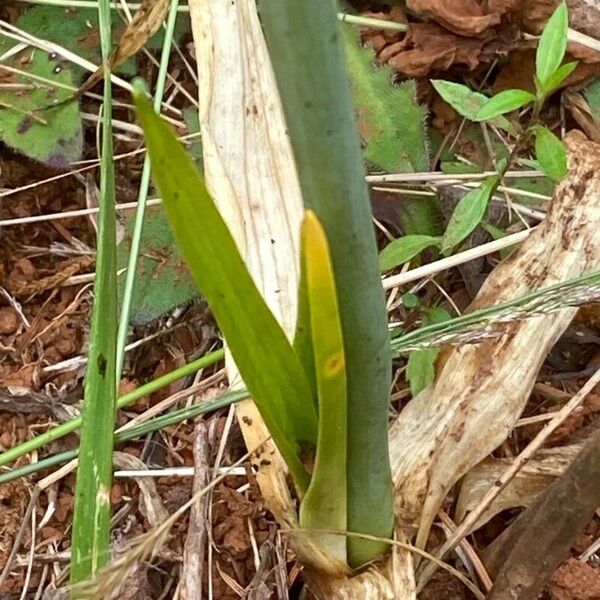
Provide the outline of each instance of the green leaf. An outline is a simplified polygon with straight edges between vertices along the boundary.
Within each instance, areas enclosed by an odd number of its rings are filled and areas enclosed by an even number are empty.
[[[198,290],[179,251],[163,210],[159,207],[149,207],[145,215],[131,308],[131,320],[134,325],[144,326],[177,307],[182,306],[198,296]],[[118,268],[127,267],[129,257],[131,236],[134,222],[134,213],[128,213],[125,219],[125,237],[118,249]],[[119,279],[119,287],[123,288],[124,278]],[[122,297],[122,288],[118,297]]]
[[[492,176],[484,180],[479,187],[467,193],[458,203],[450,219],[443,237],[442,246],[442,251],[447,252],[453,248],[467,237],[477,226],[485,214],[491,195],[497,182],[497,176]]]
[[[309,384],[298,358],[280,326],[268,308],[249,273],[230,233],[192,162],[168,125],[156,114],[139,86],[133,94],[139,119],[144,131],[153,169],[153,173],[168,218],[184,257],[201,292],[208,302],[227,341],[240,372],[301,493],[305,492],[308,484],[308,474],[298,455],[302,444],[316,444],[317,420]]]
[[[13,83],[18,87],[0,86],[0,139],[8,145],[29,157],[59,169],[68,169],[71,163],[81,158],[83,143],[82,124],[77,104],[69,104],[54,110],[39,113],[34,111],[47,105],[54,100],[60,101],[71,96],[75,87],[72,73],[69,65],[58,57],[36,48],[27,48],[8,59],[7,64],[20,70],[19,74],[6,72],[2,83]],[[9,44],[2,44],[2,38],[0,34],[0,53],[9,48]],[[42,83],[36,77],[40,77],[53,83]]]
[[[372,49],[360,47],[357,29],[345,24],[343,28],[348,63],[348,67],[358,111],[361,132],[366,144],[364,155],[366,159],[382,169],[392,172],[426,171],[429,167],[429,157],[425,124],[427,113],[426,108],[418,104],[416,97],[416,85],[414,81],[407,81],[397,85],[392,85],[392,73],[389,65],[378,68],[374,66],[374,55]]]
[[[435,377],[435,362],[439,353],[440,349],[436,347],[417,350],[410,352],[407,364],[406,377],[409,383],[412,396],[414,397],[432,383]],[[427,311],[423,321],[423,326],[441,323],[451,318],[448,312],[441,308],[437,307],[433,307]]]
[[[348,414],[347,482],[348,486],[348,530],[388,538],[393,529],[393,495],[387,438],[391,360],[385,298],[382,290],[374,232],[371,224],[372,210],[364,175],[364,165],[356,123],[355,105],[351,95],[341,25],[337,18],[338,3],[334,0],[311,2],[259,0],[258,4],[263,28],[281,99],[305,205],[314,210],[325,230],[330,247],[342,325],[347,366]],[[370,561],[390,547],[385,543],[351,537],[347,542],[349,566],[357,567]]]
[[[568,169],[566,150],[562,141],[553,134],[550,130],[541,126],[536,128],[535,136],[535,145],[536,157],[544,173],[556,181],[560,181],[566,174]]]
[[[415,293],[408,292],[402,295],[402,302],[404,307],[410,309],[416,308],[420,306],[420,298]]]
[[[481,121],[488,120],[506,114],[522,107],[530,103],[535,101],[535,96],[529,92],[517,89],[505,90],[497,94],[490,99],[477,114],[477,120]]]
[[[343,340],[332,265],[325,233],[314,212],[309,210],[305,214],[301,233],[309,310],[319,411],[318,438],[315,463],[309,487],[302,501],[300,511],[300,525],[306,528],[345,532],[347,528],[347,492],[346,469],[347,416],[346,375]],[[342,562],[346,563],[346,540],[345,535],[317,534],[320,543]]]
[[[538,46],[536,56],[536,76],[540,83],[541,88],[544,93],[548,91],[548,82],[560,66],[565,54],[567,44],[568,22],[568,12],[566,3],[563,1],[558,6],[546,24],[541,35]]]
[[[476,122],[482,120],[478,118],[479,113],[491,99],[483,94],[473,91],[465,85],[460,84],[443,80],[431,80],[432,84],[440,96],[447,102],[462,116],[472,121]],[[514,131],[514,127],[510,123],[505,117],[499,116],[490,121],[491,124],[508,131]]]
[[[110,492],[113,475],[113,438],[116,410],[117,377],[116,358],[117,314],[115,186],[114,173],[112,119],[112,88],[110,78],[105,78],[104,85],[102,125],[97,257],[88,355],[83,402],[80,451],[77,472],[71,545],[70,582],[74,584],[93,578],[109,560],[111,507]],[[111,52],[111,12],[109,0],[101,0],[98,6],[101,28],[102,54],[107,61]]]
[[[556,90],[569,76],[575,69],[579,63],[576,61],[571,61],[573,62],[566,63],[560,66],[549,78],[544,86],[543,98],[544,97]]]
[[[435,246],[439,246],[442,238],[438,236],[422,235],[406,235],[393,241],[384,248],[380,254],[380,267],[383,271],[391,269],[405,263],[428,247]]]

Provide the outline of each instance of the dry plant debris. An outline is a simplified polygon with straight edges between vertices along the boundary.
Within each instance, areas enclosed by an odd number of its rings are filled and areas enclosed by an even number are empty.
[[[535,417],[552,415],[578,388],[594,361],[577,344],[597,345],[598,309],[579,312],[589,343],[563,338],[550,354],[539,380],[553,384],[528,392],[549,348],[576,311],[569,308],[559,315],[507,326],[503,339],[443,352],[434,388],[411,402],[392,428],[392,452],[398,468],[398,511],[408,536],[419,530],[419,542],[429,549],[444,541],[437,528],[429,529],[448,486],[465,471],[454,516],[458,522],[468,514],[511,462],[510,452],[539,432],[545,420],[518,425],[522,407]],[[70,415],[81,389],[82,367],[56,374],[45,368],[85,353],[90,294],[81,284],[61,288],[71,277],[93,273],[93,256],[55,253],[58,244],[94,246],[94,231],[85,218],[71,218],[2,228],[0,282],[9,296],[0,296],[0,446],[9,448]],[[523,32],[537,36],[557,3],[553,0],[490,0],[486,3],[413,0],[406,7],[364,14],[410,24],[408,34],[362,28],[363,40],[372,44],[380,63],[390,65],[400,77],[415,77],[420,101],[432,101],[425,77],[435,72],[479,81],[497,59],[506,63],[494,73],[492,89],[531,88],[534,41],[521,38]],[[253,477],[230,477],[214,491],[211,522],[202,524],[202,514],[177,526],[165,551],[157,558],[161,570],[142,567],[131,579],[140,594],[158,598],[160,588],[175,590],[183,537],[203,539],[203,524],[219,549],[208,559],[187,547],[184,564],[204,568],[187,586],[212,584],[214,598],[293,596],[302,576],[285,539],[278,536],[266,503],[282,522],[291,506],[285,478],[272,474],[273,496],[265,491],[265,466],[273,457],[263,455],[259,477],[264,500]],[[491,275],[473,308],[598,266],[598,250],[592,236],[600,209],[589,192],[598,185],[598,148],[575,134],[568,137],[575,170],[556,195],[545,222],[516,255]],[[206,154],[212,153],[217,177],[221,160],[232,170],[223,185],[260,185],[243,179],[244,158],[238,134],[245,127],[253,150],[264,144],[259,137],[274,135],[272,155],[253,155],[253,170],[289,160],[272,120],[254,112],[251,98],[275,111],[277,107],[263,76],[254,80],[248,114],[241,126],[230,111],[221,115],[233,133],[230,157],[218,150],[218,112],[225,85],[223,64],[234,72],[241,64],[249,80],[263,57],[255,44],[256,31],[244,29],[244,47],[258,53],[242,63],[232,48],[228,21],[217,18],[226,7],[222,3],[190,2],[196,18],[218,43],[194,48],[212,60],[214,70],[199,70],[204,110],[214,102],[212,115],[205,115]],[[496,538],[518,506],[525,506],[571,462],[598,411],[597,395],[591,394],[580,412],[573,414],[498,498],[476,525],[476,552]],[[0,185],[2,220],[85,209],[84,189],[72,175],[14,194],[14,190],[61,174],[0,148]],[[115,533],[123,547],[189,498],[191,479],[162,477],[152,486],[139,476],[143,488],[128,480],[116,480],[111,497],[119,521]],[[68,535],[73,499],[73,477],[67,474],[43,489],[36,511],[40,527],[29,590],[45,583],[44,564],[60,573],[68,560]],[[556,101],[543,118],[568,130],[578,126],[598,142],[598,121],[584,91],[574,87],[599,72],[600,52],[571,42],[568,52],[582,64],[565,84],[566,121],[561,118]],[[191,357],[199,342],[196,326],[177,330],[133,352],[134,369],[122,381],[123,390],[177,367]],[[600,533],[597,518],[589,524],[589,532],[574,544],[576,553],[554,573],[547,592],[552,600],[593,600],[600,597],[597,555],[582,561],[574,558],[592,546]],[[192,446],[202,435],[187,426],[171,428],[149,443],[149,454],[140,443],[128,443],[120,457],[129,467],[203,465],[202,459],[193,455]],[[412,557],[399,551],[385,568],[373,569],[331,591],[330,597],[392,597],[393,574],[410,573]],[[24,481],[1,486],[0,569],[5,564],[30,498]],[[600,39],[598,6],[587,0],[568,0],[572,29]],[[136,18],[118,50],[125,54],[137,51],[162,18],[160,12]],[[24,534],[9,576],[0,587],[0,594],[21,593],[29,561],[30,539]],[[119,171],[119,202],[134,202],[141,164],[133,156]],[[422,598],[467,598],[465,589],[438,572]],[[419,431],[423,450],[408,458],[402,447],[414,433],[416,418],[431,422],[431,440]],[[459,308],[469,305],[469,296],[453,274],[436,278]],[[432,117],[443,135],[453,134],[457,115],[433,100]],[[244,454],[240,432],[234,427],[222,444],[225,465]],[[271,251],[272,245],[255,246],[246,231],[239,236],[257,264]],[[130,409],[126,418],[139,415],[179,388],[173,387]],[[130,132],[116,136],[118,152],[138,151],[140,139]],[[24,6],[9,0],[0,6],[0,17],[14,24]],[[293,300],[295,276],[282,256],[280,272]],[[459,143],[459,151],[471,159],[483,150],[470,139]],[[95,158],[93,129],[86,125],[84,158]],[[421,300],[428,305],[442,298],[433,284],[427,284]],[[249,437],[255,416],[247,405],[240,424]],[[409,394],[400,374],[393,390],[401,403]],[[279,188],[290,201],[293,177],[285,176]],[[47,450],[54,453],[77,444],[74,436]],[[225,428],[225,416],[213,416],[217,440]],[[217,16],[213,22],[198,14],[209,3]],[[456,380],[468,380],[467,394],[458,398]],[[488,452],[512,431],[514,435],[490,456]],[[167,2],[147,3],[145,7],[165,11]],[[237,215],[238,205],[233,200],[224,210]],[[185,67],[178,63],[172,75],[183,77]],[[392,290],[389,305],[398,305],[399,294]],[[294,311],[281,310],[292,327]],[[284,228],[274,223],[274,232],[285,238]],[[400,307],[410,325],[415,315]],[[453,401],[460,408],[456,414],[447,409]],[[173,109],[184,107],[176,93]],[[124,108],[119,117],[125,123],[130,117]],[[195,95],[193,79],[185,83]],[[170,327],[164,320],[154,330]],[[264,273],[274,287],[275,276]],[[446,412],[435,406],[440,398]],[[252,222],[243,214],[239,222]]]

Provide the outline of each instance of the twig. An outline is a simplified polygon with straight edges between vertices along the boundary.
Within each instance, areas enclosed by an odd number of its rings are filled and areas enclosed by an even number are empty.
[[[434,262],[402,273],[384,278],[382,282],[384,289],[389,289],[430,276],[445,270],[465,263],[480,257],[488,255],[515,244],[519,243],[528,237],[535,229],[528,229],[504,237]]]

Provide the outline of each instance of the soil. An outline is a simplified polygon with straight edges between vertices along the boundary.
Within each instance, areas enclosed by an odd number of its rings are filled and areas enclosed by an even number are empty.
[[[5,292],[0,295],[0,452],[9,449],[69,419],[80,406],[86,369],[79,359],[88,351],[90,313],[93,300],[90,281],[72,284],[74,277],[94,274],[95,228],[91,218],[79,216],[0,227],[0,284]],[[270,512],[265,507],[249,463],[245,475],[227,476],[212,492],[207,527],[209,548],[201,562],[203,586],[217,599],[301,598],[302,571]],[[474,34],[472,19],[440,17],[431,8],[429,21],[415,25],[411,40],[400,40],[397,34],[365,29],[362,37],[376,49],[379,61],[391,64],[400,78],[417,76],[419,95],[430,107],[430,122],[442,138],[453,137],[462,120],[447,104],[435,98],[427,79],[433,75],[481,83],[498,52],[510,58],[492,72],[499,88],[520,80],[522,73],[514,73],[516,50],[512,32],[514,21]],[[28,569],[31,546],[30,527],[21,528],[36,483],[56,470],[50,469],[0,485],[0,572],[5,566],[15,542],[19,544],[8,575],[0,585],[0,599],[18,598],[26,585],[31,598],[38,588],[49,599],[54,588],[66,584],[74,499],[74,473],[68,473],[39,494],[33,509],[38,527],[30,573]],[[212,320],[201,305],[193,304],[132,333],[132,340],[163,332],[129,354],[120,387],[122,394],[182,365],[219,343]],[[86,189],[81,177],[64,173],[30,160],[0,143],[0,221],[86,209]],[[523,417],[555,412],[581,386],[600,360],[599,311],[597,306],[583,309],[565,336],[560,340],[544,364]],[[187,512],[175,525],[156,556],[129,575],[131,585],[122,589],[119,598],[173,598],[178,584],[189,519]],[[597,515],[573,544],[570,557],[556,570],[543,597],[552,600],[600,600],[600,552],[585,560],[578,559],[600,536],[600,519]],[[151,468],[194,466],[194,423],[187,422],[121,445],[118,450],[144,461]],[[117,478],[110,493],[114,518],[112,539],[115,555],[154,526],[139,486],[132,478]],[[226,408],[203,417],[211,433],[208,466],[220,455],[220,465],[230,465],[247,452],[235,421],[230,427]],[[600,410],[599,390],[549,438],[548,447],[569,445],[597,426]],[[445,291],[461,310],[470,302],[472,291],[500,257],[483,260],[478,273],[469,275],[455,269],[440,279]],[[192,477],[158,477],[155,502],[171,515],[191,497]],[[118,203],[136,201],[142,163],[139,155],[116,162]],[[419,596],[428,600],[462,600],[472,597],[462,584],[440,570]],[[468,539],[477,553],[490,545],[515,518],[518,508],[500,513]],[[119,426],[192,383],[190,377],[137,402],[118,415]],[[499,457],[513,456],[544,426],[541,422],[523,427],[494,454]],[[71,434],[16,462],[17,467],[78,446],[78,435]],[[410,396],[404,376],[405,361],[397,361],[393,392],[393,411],[400,411]],[[364,2],[358,3],[367,15],[399,21],[412,20],[412,13]],[[452,307],[435,285],[427,285],[420,294],[422,305]],[[419,313],[398,304],[389,317],[413,327],[420,320]],[[13,24],[26,5],[8,0],[0,5],[0,18]],[[586,80],[598,70],[599,59],[588,58],[568,85]],[[86,124],[84,160],[96,159],[96,131]],[[458,139],[458,149],[468,159],[482,152],[470,139]],[[136,150],[140,140],[119,138],[114,141],[116,154]],[[172,66],[194,96],[194,84],[176,56]],[[385,213],[392,231],[402,231],[402,223],[374,199],[374,205]],[[202,394],[223,391],[227,383],[218,377]],[[134,123],[132,112],[118,108],[117,118]],[[465,562],[455,554],[448,561],[465,573]],[[544,117],[555,120],[560,111],[555,101]],[[223,365],[216,365],[201,374],[205,380],[218,373]],[[87,112],[98,112],[98,102],[85,99]],[[537,10],[542,2],[532,2],[532,22],[540,18]],[[192,60],[189,35],[183,46],[187,60]],[[426,52],[427,41],[438,36],[438,43]],[[179,97],[174,105],[185,109],[187,100]],[[444,540],[432,537],[429,551]],[[452,514],[454,498],[448,498],[446,510]],[[439,45],[455,48],[453,53],[441,52]],[[145,60],[141,67],[151,74],[152,66]],[[89,170],[98,183],[98,168]]]

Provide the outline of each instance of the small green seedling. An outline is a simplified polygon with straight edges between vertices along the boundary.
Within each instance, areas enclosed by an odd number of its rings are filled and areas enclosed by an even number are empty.
[[[531,137],[535,137],[535,153],[537,162],[544,173],[555,181],[560,181],[567,173],[566,151],[562,142],[547,128],[539,123],[539,114],[545,101],[575,69],[577,62],[562,63],[566,51],[568,27],[568,12],[565,2],[561,2],[547,23],[540,38],[536,55],[535,94],[522,89],[508,89],[490,97],[470,89],[465,85],[442,80],[432,80],[432,84],[443,99],[447,102],[462,116],[474,122],[487,122],[514,135],[518,135],[514,150],[508,160],[498,165],[499,175],[485,179],[479,187],[466,194],[457,205],[442,237],[416,235],[403,237],[394,241],[383,250],[380,256],[380,265],[383,270],[394,268],[411,259],[428,247],[436,247],[448,254],[468,237],[481,222],[486,213],[489,201],[520,150]],[[506,118],[507,114],[526,107],[531,107],[531,121],[522,133]]]

